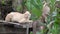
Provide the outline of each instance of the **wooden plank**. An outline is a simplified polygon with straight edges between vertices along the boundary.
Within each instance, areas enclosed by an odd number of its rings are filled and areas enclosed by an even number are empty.
[[[32,27],[32,22],[31,24],[27,22],[25,23],[18,23],[12,22],[8,22],[1,20],[0,21],[1,22],[4,24],[9,24],[7,25],[12,24],[16,26],[16,25],[19,26],[23,26],[21,27],[26,28],[26,34],[30,34],[29,33],[30,24]]]
[[[3,20],[0,20],[0,23],[7,24],[11,24],[19,26],[22,26],[23,28],[27,28],[27,23],[30,29],[32,27],[32,23],[28,23],[29,22],[23,23],[19,23],[11,22],[7,22]]]

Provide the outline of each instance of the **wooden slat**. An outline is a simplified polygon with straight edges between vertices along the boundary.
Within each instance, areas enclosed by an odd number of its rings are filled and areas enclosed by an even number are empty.
[[[32,26],[32,23],[27,22],[25,23],[19,23],[11,22],[7,22],[3,20],[0,20],[0,22],[4,24],[9,24],[7,25],[12,24],[16,26],[16,25],[19,26],[23,26],[21,27],[26,28],[26,34],[29,34],[29,28],[33,27]]]
[[[27,23],[29,27],[31,28],[32,27],[32,23],[28,23],[29,22],[23,23],[19,23],[11,22],[7,22],[3,20],[0,20],[0,23],[9,24],[17,25],[18,26],[22,26],[23,28],[27,28]]]

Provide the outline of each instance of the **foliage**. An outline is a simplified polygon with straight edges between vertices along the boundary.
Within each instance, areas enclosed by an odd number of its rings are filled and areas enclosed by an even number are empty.
[[[49,32],[48,30],[47,34],[60,34],[59,30],[60,32],[60,26],[59,28],[60,24],[59,21],[60,23],[60,9],[57,10],[56,6],[55,8],[55,4],[56,0],[49,0],[49,4],[51,11],[50,9],[50,13],[48,17],[47,16],[48,20],[47,18],[47,24],[46,25],[48,29],[49,27]],[[51,23],[50,22],[54,21],[53,26],[51,27],[47,26]],[[35,33],[38,34],[39,34],[39,32]],[[41,0],[41,2],[42,2],[42,1]],[[48,2],[48,1],[47,0],[47,2]],[[35,2],[35,4],[36,4],[36,3]],[[41,5],[41,7],[42,7],[42,6]],[[38,8],[38,7],[37,6],[37,8]],[[40,8],[40,10],[41,10],[41,9]],[[36,11],[36,10],[35,9],[35,11]],[[34,11],[34,13],[35,13],[35,12]],[[36,12],[36,14],[37,14],[37,13]],[[41,34],[41,33],[40,32],[40,34]]]
[[[31,10],[32,16],[32,20],[36,20],[37,19],[41,16],[42,12],[42,5],[43,5],[41,0],[27,0],[26,3],[27,8],[30,12]]]

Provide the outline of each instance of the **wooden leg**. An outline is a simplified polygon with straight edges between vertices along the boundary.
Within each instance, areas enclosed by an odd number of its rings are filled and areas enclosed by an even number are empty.
[[[26,34],[29,34],[29,25],[27,23],[27,27]]]

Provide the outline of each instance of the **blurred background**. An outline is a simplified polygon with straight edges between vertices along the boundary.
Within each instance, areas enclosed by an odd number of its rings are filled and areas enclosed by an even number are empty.
[[[60,32],[60,0],[0,0],[0,19],[3,20],[4,20],[7,14],[11,12],[18,12],[23,13],[28,10],[30,13],[31,11],[32,17],[31,15],[31,19],[35,21],[36,20],[37,20],[42,16],[42,12],[43,6],[44,5],[43,1],[46,1],[49,5],[48,6],[50,7],[50,11],[49,15],[48,15],[46,20],[47,22],[46,23],[46,27],[47,27],[45,30],[41,30],[35,34],[45,34],[46,32],[46,30],[48,27],[48,31],[47,34],[60,34],[59,30]],[[52,21],[54,23],[50,26],[49,26]],[[34,34],[32,32],[29,34]],[[45,24],[44,22],[43,26]]]

